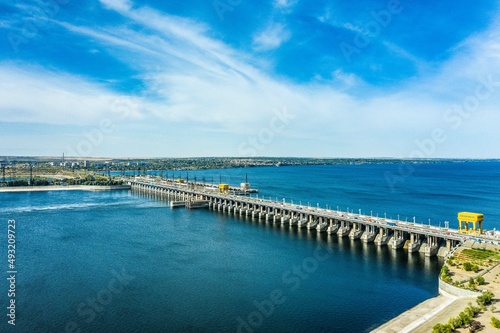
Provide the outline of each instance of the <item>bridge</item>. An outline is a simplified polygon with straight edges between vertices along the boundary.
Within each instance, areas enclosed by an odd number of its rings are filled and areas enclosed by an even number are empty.
[[[425,225],[413,222],[397,221],[388,219],[321,208],[298,205],[291,203],[281,202],[228,193],[220,193],[218,188],[195,182],[181,183],[171,179],[158,181],[151,178],[136,177],[132,180],[125,180],[131,187],[133,191],[146,192],[170,201],[171,207],[185,207],[189,209],[204,208],[227,213],[242,217],[248,217],[265,221],[272,223],[307,229],[353,239],[359,239],[365,243],[373,242],[379,246],[388,246],[394,249],[404,248],[409,252],[419,252],[429,256],[439,256],[444,257],[456,247],[471,237],[454,229]],[[484,236],[472,236],[486,240]]]

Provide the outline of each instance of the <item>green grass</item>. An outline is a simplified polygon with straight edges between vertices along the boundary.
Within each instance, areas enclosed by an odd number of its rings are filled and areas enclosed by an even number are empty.
[[[481,249],[463,249],[461,253],[471,259],[482,260],[484,260],[490,258],[498,258],[498,254],[493,251]]]

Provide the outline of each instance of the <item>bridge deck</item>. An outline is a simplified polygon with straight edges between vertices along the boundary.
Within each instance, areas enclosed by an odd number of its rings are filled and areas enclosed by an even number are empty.
[[[448,229],[409,222],[392,220],[359,214],[341,212],[334,210],[325,209],[280,202],[264,199],[231,194],[224,194],[211,191],[205,189],[201,186],[193,184],[178,184],[172,181],[168,182],[163,181],[159,184],[155,182],[135,181],[130,181],[131,185],[150,187],[151,189],[173,191],[181,192],[185,194],[203,198],[206,200],[218,200],[222,202],[248,206],[252,205],[253,209],[264,210],[279,210],[286,215],[292,214],[304,214],[308,216],[319,217],[361,225],[400,231],[410,234],[414,234],[428,236],[434,236],[444,240],[464,241],[472,236],[461,233],[454,229]],[[473,236],[476,238],[488,238],[483,236]]]

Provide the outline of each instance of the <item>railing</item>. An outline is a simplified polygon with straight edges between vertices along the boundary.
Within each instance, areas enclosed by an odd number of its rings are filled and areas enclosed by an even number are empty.
[[[347,213],[325,209],[274,201],[267,199],[248,197],[232,194],[223,194],[206,189],[203,184],[183,183],[177,183],[173,180],[163,181],[159,184],[149,179],[138,178],[134,180],[127,180],[133,185],[148,186],[158,188],[182,192],[186,194],[200,196],[204,196],[213,200],[234,201],[243,204],[252,204],[260,206],[264,208],[285,210],[287,214],[293,213],[311,215],[339,221],[345,221],[352,224],[356,223],[387,229],[402,231],[411,234],[415,234],[438,237],[442,239],[453,240],[462,242],[470,238],[479,238],[485,240],[495,240],[493,238],[482,235],[478,236],[472,236],[461,233],[454,229],[430,226],[401,221],[388,221],[384,218],[369,216],[361,214]]]

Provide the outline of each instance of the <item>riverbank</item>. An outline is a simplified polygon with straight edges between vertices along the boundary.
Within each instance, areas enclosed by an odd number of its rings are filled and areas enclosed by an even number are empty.
[[[429,299],[403,313],[370,332],[375,333],[394,333],[398,332],[415,333],[424,333],[431,332],[434,325],[439,323],[443,324],[447,323],[450,318],[456,317],[467,307],[469,303],[476,304],[476,299],[479,292],[476,295],[463,289],[457,288],[440,280],[439,296]],[[465,271],[458,265],[450,266],[450,275],[457,281],[464,281],[481,276],[485,279],[486,285],[477,286],[482,290],[486,290],[490,291],[495,295],[494,302],[498,302],[500,294],[500,264],[492,262],[490,268],[486,267],[482,272],[477,273]],[[500,317],[500,313],[488,306],[485,310],[481,312],[473,319],[480,322],[484,327],[480,332],[498,332],[498,329],[493,328],[490,323],[491,317]],[[493,245],[471,241],[467,241],[455,252],[454,257],[460,257],[461,253],[464,249],[475,249],[499,252],[500,247]],[[454,332],[468,332],[467,328],[458,328]]]
[[[115,185],[109,186],[87,185],[69,185],[65,186],[57,185],[50,185],[48,186],[31,186],[9,187],[0,187],[0,193],[5,192],[9,193],[20,192],[31,192],[54,191],[68,190],[85,191],[109,191],[126,190],[130,190],[131,187],[128,185]]]

